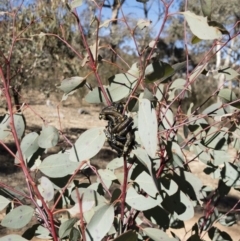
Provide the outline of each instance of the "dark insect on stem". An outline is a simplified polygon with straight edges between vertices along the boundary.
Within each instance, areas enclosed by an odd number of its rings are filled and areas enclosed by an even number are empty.
[[[133,124],[133,120],[132,118],[127,116],[127,115],[122,114],[124,108],[122,104],[118,104],[114,103],[112,105],[107,107],[103,108],[99,115],[99,119],[103,119],[108,121],[108,125],[107,125],[105,130],[104,131],[107,138],[107,140],[110,146],[116,151],[117,151],[119,157],[123,155],[128,155],[133,148],[135,143],[135,129],[132,128]]]

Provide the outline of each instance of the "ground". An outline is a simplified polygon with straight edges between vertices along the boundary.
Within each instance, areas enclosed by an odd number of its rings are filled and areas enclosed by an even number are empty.
[[[23,107],[23,111],[26,118],[27,126],[26,132],[36,131],[40,131],[44,122],[57,127],[70,141],[74,141],[79,135],[87,129],[107,125],[104,121],[99,120],[98,115],[99,111],[102,107],[101,106],[87,105],[82,101],[80,102],[77,97],[71,96],[68,101],[61,105],[60,99],[53,96],[47,100],[42,93],[32,91],[24,94],[23,96],[28,96],[23,101],[25,102],[25,106]],[[16,186],[26,191],[24,176],[18,167],[14,166],[12,156],[4,150],[5,149],[0,145],[0,183],[6,183],[10,186]],[[117,155],[107,146],[94,158],[93,157],[92,164],[100,168],[105,167],[108,162]],[[191,169],[202,181],[205,184],[214,186],[218,183],[212,180],[209,176],[203,173],[204,165],[197,160],[190,164]],[[234,241],[239,241],[240,233],[238,225],[231,227],[224,227],[220,225],[216,225],[223,231],[227,231],[231,236]],[[227,198],[226,203],[222,203],[223,208],[228,209],[238,200],[239,196],[237,192],[231,192],[231,197]],[[203,213],[203,212],[200,208],[196,213],[195,217],[187,222],[186,223],[186,230],[190,230],[193,225]],[[187,240],[184,229],[178,230],[171,230],[183,240]],[[50,151],[52,152],[58,152],[63,146],[61,145],[67,145],[61,137],[61,143],[63,143]],[[9,138],[7,145],[15,154],[16,150],[15,145],[14,145]],[[0,238],[6,231],[0,227]],[[4,106],[0,107],[0,114],[5,112]],[[186,153],[189,161],[192,157],[190,153]],[[206,233],[203,240],[209,240]],[[84,109],[88,114],[81,113]]]

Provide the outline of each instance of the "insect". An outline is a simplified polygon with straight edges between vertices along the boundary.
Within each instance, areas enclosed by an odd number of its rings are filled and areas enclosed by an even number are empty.
[[[135,129],[132,128],[133,124],[133,120],[132,118],[127,116],[127,115],[122,114],[123,110],[124,109],[122,103],[118,104],[114,103],[110,106],[106,106],[108,107],[103,108],[99,115],[99,119],[103,119],[108,121],[108,125],[107,125],[105,130],[104,131],[108,141],[109,145],[116,151],[117,151],[119,157],[123,155],[128,155],[133,147],[134,147],[135,141],[135,137],[134,133]]]

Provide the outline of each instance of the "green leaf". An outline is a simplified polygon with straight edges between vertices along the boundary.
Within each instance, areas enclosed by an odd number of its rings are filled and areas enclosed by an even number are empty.
[[[237,224],[237,218],[235,213],[229,213],[226,215],[227,214],[222,214],[218,221],[221,225],[229,227],[235,224]]]
[[[9,131],[11,131],[9,123],[10,119],[9,119],[10,117],[7,113],[2,120],[0,124],[0,140],[4,140],[11,132]]]
[[[25,125],[24,116],[21,114],[15,114],[13,115],[14,119],[14,126],[16,130],[18,138],[19,139],[21,139],[24,133],[25,129]]]
[[[223,181],[224,182],[226,186],[231,187],[232,187],[239,178],[240,176],[238,171],[236,167],[236,166],[231,163],[227,162],[225,162],[225,166],[222,170],[221,172]]]
[[[162,240],[167,241],[177,241],[177,239],[173,238],[171,238],[163,231],[159,229],[155,228],[144,228],[143,230],[145,234],[153,240],[156,241]]]
[[[156,195],[158,192],[158,191],[152,178],[150,175],[143,171],[143,172],[139,174],[141,175],[137,175],[139,176],[135,179],[135,181],[140,187],[142,189],[149,195],[153,197],[156,197]]]
[[[169,228],[170,219],[169,218],[169,213],[161,207],[159,206],[157,206],[153,208],[145,211],[143,212],[145,217],[149,220],[151,220],[152,223],[158,225],[165,230]]]
[[[107,164],[106,168],[113,171],[116,169],[117,169],[123,166],[123,157],[119,157],[121,158],[115,158]]]
[[[222,37],[222,33],[221,32],[218,28],[210,26],[209,25],[207,21],[207,17],[205,17],[199,16],[189,11],[182,12],[182,13],[185,17],[186,21],[187,21],[190,28],[193,34],[199,38],[199,39],[208,40],[220,39]]]
[[[41,239],[45,239],[49,240],[47,239],[52,239],[51,235],[48,229],[44,227],[40,226],[38,226],[38,228],[36,232],[36,237]]]
[[[185,79],[179,78],[177,79],[175,79],[172,84],[171,83],[170,89],[182,89],[186,87],[184,87],[187,82]]]
[[[69,155],[64,153],[59,153],[57,154],[53,154],[45,158],[39,167],[39,170],[44,174],[52,178],[58,178],[66,176],[71,174],[78,168],[79,164],[80,163],[72,162],[69,159]]]
[[[75,146],[70,149],[70,154],[69,158],[71,161],[78,162],[92,158],[94,156],[100,151],[104,144],[106,138],[104,132],[103,133],[104,128],[100,127],[101,128],[93,128],[86,131],[79,137],[74,145]]]
[[[157,88],[156,94],[155,95],[158,101],[161,101],[163,99],[164,91],[163,93],[164,89],[164,84],[160,84]]]
[[[99,169],[98,172],[101,178],[103,179],[112,181],[117,179],[117,178],[113,172],[107,169]]]
[[[24,205],[23,205],[14,209],[5,216],[1,223],[2,226],[5,227],[13,229],[17,229],[22,228],[28,224],[33,216],[34,210],[32,207]]]
[[[11,234],[0,238],[0,241],[26,241],[28,240],[24,238],[19,235],[13,234]]]
[[[8,199],[1,195],[0,196],[0,211],[2,211],[10,202]]]
[[[91,104],[106,103],[106,101],[102,92],[101,88],[100,87],[96,87],[86,95],[84,99],[85,99],[85,101]],[[108,86],[103,86],[103,89],[104,87],[106,93],[109,99],[109,95],[107,89],[108,91]]]
[[[203,115],[214,116],[220,116],[224,115],[228,113],[230,113],[230,109],[229,106],[222,107],[222,103],[218,103],[220,102],[216,103],[215,103],[207,107],[202,113]]]
[[[161,112],[161,125],[164,129],[168,129],[172,128],[172,127],[174,123],[174,116],[172,110],[169,108],[166,112],[166,108],[164,107],[162,107]]]
[[[138,62],[134,62],[136,63],[132,64],[131,68],[127,71],[127,74],[131,75],[136,78],[138,78],[140,75],[140,71],[138,66]]]
[[[69,241],[79,241],[81,239],[81,235],[79,230],[74,227],[73,227],[70,232],[69,237]]]
[[[229,81],[235,79],[239,74],[238,72],[233,69],[229,67],[225,67],[223,68],[218,70],[218,74],[214,75],[215,80],[216,79],[219,79],[219,76],[223,74],[224,74],[225,78],[225,81]]]
[[[138,159],[149,171],[151,174],[152,168],[152,164],[150,159],[145,149],[139,147],[135,149],[134,148],[133,153],[136,155]]]
[[[45,201],[49,202],[53,199],[54,195],[54,190],[52,182],[46,177],[44,176],[42,176],[39,181],[40,182],[40,186],[39,184],[38,187],[40,193],[44,199]]]
[[[165,209],[171,213],[172,213],[176,214],[178,219],[184,221],[186,221],[190,219],[194,216],[194,210],[192,202],[190,200],[182,191],[178,190],[179,191],[170,196],[167,195],[163,200],[162,205]]]
[[[202,73],[204,70],[207,64],[208,63],[201,65],[200,65],[195,68],[191,73],[189,79],[190,83],[191,82],[196,79],[197,79],[197,78],[201,73],[202,75]]]
[[[207,17],[208,17],[209,20],[211,18],[212,6],[212,0],[200,0],[202,11],[204,16]]]
[[[43,126],[41,133],[39,137],[38,142],[39,147],[40,147],[44,149],[50,148],[56,146],[58,142],[59,136],[58,130],[53,126]]]
[[[214,166],[219,166],[224,163],[227,162],[229,161],[227,160],[231,160],[231,154],[225,151],[221,151],[215,150],[213,152],[213,156],[214,160],[212,162]]]
[[[109,84],[110,86],[108,88],[109,94],[113,102],[116,102],[124,98],[130,94],[137,82],[137,77],[127,73],[120,73],[122,74],[117,74],[109,78]]]
[[[62,223],[61,224],[59,228],[59,237],[62,239],[68,236],[69,236],[70,233],[74,225],[78,220],[77,218],[72,218]]]
[[[169,80],[171,79],[169,78],[179,71],[186,67],[186,63],[188,62],[185,61],[183,62],[182,62],[175,64],[171,66],[174,71],[172,73],[170,70],[169,74],[164,77],[163,76],[160,80],[161,83],[165,83]]]
[[[114,209],[113,205],[104,205],[95,213],[90,221],[86,227],[86,241],[93,241],[91,240],[97,241],[101,241],[110,229],[112,225],[114,218]]]
[[[167,78],[173,75],[174,71],[174,69],[168,64],[164,62],[160,61],[154,61],[154,62],[148,65],[145,70],[145,79],[147,83],[149,82],[153,82],[161,79],[162,78],[161,82]]]
[[[162,179],[161,177],[161,190],[164,190],[169,196],[173,195],[178,191],[178,187],[177,183],[173,180],[168,179],[163,177]]]
[[[150,157],[155,157],[157,148],[157,141],[158,143],[157,134],[157,130],[158,130],[156,114],[155,109],[151,109],[151,103],[149,100],[145,99],[141,99],[139,102],[138,123],[139,134],[141,141],[147,152]]]
[[[138,238],[136,232],[133,231],[133,230],[129,230],[124,233],[120,235],[116,238],[111,241],[135,241],[139,240],[136,238]]]
[[[24,118],[22,114],[14,114],[13,116],[14,122],[14,126],[16,130],[18,139],[21,139],[23,134],[25,130],[25,123]],[[2,120],[0,124],[0,140],[4,140],[11,132],[10,117],[9,113],[8,115],[7,113]]]
[[[198,36],[193,35],[191,42],[192,44],[196,44],[202,41],[202,40],[197,37]]]
[[[86,78],[84,77],[80,77],[76,76],[74,77],[69,78],[62,80],[62,81],[60,86],[57,86],[57,88],[58,88],[64,92],[66,94],[67,94],[79,88],[84,86],[86,82]]]
[[[160,196],[158,194],[157,199],[154,199],[150,197],[151,196],[146,197],[137,193],[135,189],[132,186],[128,188],[126,198],[126,203],[133,208],[140,211],[144,211],[155,207],[159,205],[160,204],[162,200]]]
[[[80,196],[82,200],[82,203],[83,207],[85,206],[87,210],[87,206],[91,206],[90,207],[94,206],[98,206],[103,204],[107,202],[106,201],[104,197],[99,194],[95,191],[89,188],[78,188],[78,191]],[[73,190],[72,194],[71,192],[71,197],[75,203],[78,203],[78,200],[77,195],[75,190]],[[93,205],[92,203],[93,201]]]
[[[219,241],[232,241],[232,239],[229,234],[223,231],[222,231],[215,227],[211,227],[209,231],[208,230],[208,235],[210,239],[216,241],[214,240]]]
[[[21,147],[22,153],[25,159],[29,158],[31,156],[37,151],[39,147],[38,144],[38,139],[39,135],[35,132],[30,132],[32,133],[27,134],[22,140],[20,147]],[[15,159],[15,163],[19,163],[19,161],[16,157]],[[18,156],[18,151],[16,154],[17,158]]]
[[[189,172],[183,171],[185,179],[192,187],[194,190],[196,196],[198,200],[200,200],[202,195],[201,196],[201,191],[203,186],[202,181],[195,175],[194,174]]]
[[[212,149],[226,151],[228,147],[227,145],[228,135],[223,129],[223,131],[219,131],[219,129],[215,127],[211,127],[208,132],[203,144],[205,146]]]
[[[220,23],[219,23],[216,21],[208,21],[209,26],[211,26],[215,27],[223,34],[230,36],[229,32],[228,32],[224,26]]]
[[[75,10],[73,9],[76,8],[82,5],[83,4],[83,0],[75,0],[71,1],[70,7],[71,5],[71,10]]]
[[[234,101],[238,100],[238,99],[233,91],[229,89],[221,89],[218,94],[218,97],[222,99],[221,100],[224,102],[222,103],[230,103]],[[233,106],[237,108],[240,108],[240,103],[238,102],[234,103],[229,105]]]

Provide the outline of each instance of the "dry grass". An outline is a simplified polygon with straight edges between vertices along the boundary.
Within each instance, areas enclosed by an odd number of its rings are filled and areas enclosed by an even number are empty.
[[[81,133],[87,129],[101,126],[105,126],[105,122],[99,120],[98,115],[101,106],[81,106],[76,98],[72,97],[62,106],[56,97],[51,99],[53,106],[47,106],[44,97],[41,93],[34,92],[30,92],[22,96],[28,96],[23,100],[30,105],[24,109],[24,113],[27,123],[27,128],[26,132],[36,131],[39,132],[43,124],[47,123],[56,127],[71,141],[74,142]],[[0,182],[7,183],[11,186],[20,188],[21,190],[26,191],[25,179],[21,171],[12,163],[14,162],[13,157],[0,146]],[[95,157],[91,160],[92,164],[99,168],[104,168],[108,162],[117,155],[107,147],[106,147]],[[217,182],[212,180],[209,176],[203,173],[204,166],[201,162],[195,161],[190,164],[190,166],[192,171],[201,179],[203,183],[215,187]],[[220,225],[219,228],[228,232],[235,241],[239,240],[238,224],[232,227],[224,227]],[[202,210],[198,211],[194,218],[186,222],[186,230],[190,230],[192,226],[198,219],[201,215]],[[50,150],[51,153],[59,151],[63,147],[68,147],[68,145],[61,136],[60,143],[62,144]],[[184,240],[186,240],[185,231],[181,229],[179,230],[171,230]],[[16,148],[10,137],[6,145],[15,153],[16,152]],[[91,115],[79,115],[77,110],[81,107],[89,111]],[[228,209],[233,205],[230,201],[232,199],[227,199],[226,203],[222,204],[223,208]],[[234,203],[239,198],[239,194],[236,192],[231,192],[231,195],[234,196]],[[0,227],[0,237],[5,234],[5,230]],[[188,160],[192,158],[191,154],[187,153]],[[2,108],[0,108],[0,113],[4,113],[6,111]],[[209,240],[206,234],[205,240]],[[33,239],[36,241],[40,239]],[[79,175],[77,178],[81,178]]]

